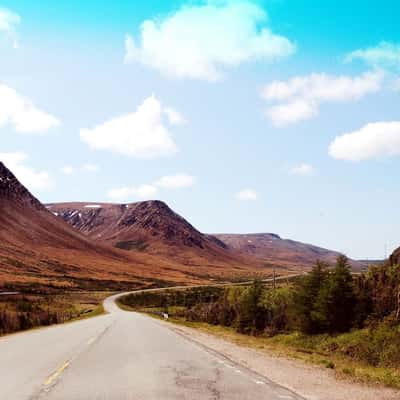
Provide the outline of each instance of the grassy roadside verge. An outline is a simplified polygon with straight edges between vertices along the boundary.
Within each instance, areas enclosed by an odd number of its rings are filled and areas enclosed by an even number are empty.
[[[33,329],[37,329],[57,324],[66,323],[86,319],[104,314],[103,300],[114,293],[107,291],[89,292],[79,291],[81,292],[41,293],[42,294],[22,293],[6,296],[0,296],[0,337],[6,335]]]
[[[333,337],[328,335],[306,335],[296,332],[288,334],[282,334],[271,337],[261,336],[252,336],[238,333],[234,328],[200,322],[192,322],[173,315],[180,312],[182,307],[169,307],[169,323],[196,329],[203,332],[243,347],[254,349],[266,355],[289,358],[318,366],[322,368],[333,369],[337,378],[372,385],[380,385],[400,389],[400,368],[376,367],[363,362],[352,359],[351,355],[347,356],[340,354],[337,350],[337,345],[346,344],[350,349],[352,343],[357,344],[362,336],[367,334],[366,330],[359,330]],[[160,314],[163,310],[159,307],[131,307],[118,301],[118,305],[124,310],[141,312],[155,318],[162,319]]]

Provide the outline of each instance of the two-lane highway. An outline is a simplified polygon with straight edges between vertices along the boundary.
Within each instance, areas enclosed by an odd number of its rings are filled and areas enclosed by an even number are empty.
[[[8,336],[0,338],[0,399],[21,400],[29,399],[72,400],[110,399],[115,400],[179,399],[198,400],[215,399],[288,400],[301,399],[293,393],[244,368],[233,363],[223,357],[195,344],[169,329],[163,324],[149,317],[136,313],[123,311],[115,303],[116,295],[105,300],[104,304],[107,315],[80,321]]]

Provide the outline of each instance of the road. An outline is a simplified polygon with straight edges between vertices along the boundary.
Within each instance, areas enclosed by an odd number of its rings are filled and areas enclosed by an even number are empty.
[[[183,337],[169,329],[166,324],[141,314],[121,310],[115,303],[117,295],[106,298],[104,305],[109,314],[84,320],[7,336],[0,338],[0,399],[15,400],[95,400],[166,400],[171,399],[206,400],[210,399],[255,400],[297,400],[302,399],[290,391],[277,385],[237,364]]]

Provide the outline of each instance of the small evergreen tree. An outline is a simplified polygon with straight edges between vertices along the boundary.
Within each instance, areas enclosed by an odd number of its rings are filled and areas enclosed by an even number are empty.
[[[328,276],[327,265],[322,262],[318,261],[312,270],[312,271],[301,279],[298,284],[293,299],[293,306],[295,314],[299,327],[302,332],[311,334],[320,332],[322,328],[320,320],[320,317],[316,311],[316,302],[322,288],[326,283]]]
[[[316,300],[314,316],[318,322],[322,330],[330,333],[339,332],[345,332],[351,329],[353,321],[355,308],[357,299],[356,298],[351,272],[347,257],[342,255],[337,258],[336,265],[326,282],[322,287]]]
[[[261,281],[255,280],[251,286],[244,290],[240,298],[239,308],[238,323],[237,327],[239,332],[244,333],[255,333],[263,328],[261,319],[262,315],[260,304],[263,289]]]

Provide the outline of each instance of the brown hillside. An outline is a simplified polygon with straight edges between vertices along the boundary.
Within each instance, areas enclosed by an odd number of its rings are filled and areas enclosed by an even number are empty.
[[[56,215],[93,240],[132,252],[142,252],[165,257],[187,265],[207,265],[240,263],[244,265],[253,264],[259,264],[255,259],[244,257],[236,251],[230,249],[222,242],[211,236],[203,234],[193,227],[189,222],[169,208],[166,204],[160,201],[145,201],[136,203],[124,204],[94,203],[68,203],[50,204],[46,207]]]
[[[106,287],[121,288],[164,283],[196,283],[205,282],[211,279],[224,279],[253,276],[258,273],[269,274],[267,269],[260,271],[256,268],[243,264],[239,259],[210,256],[196,259],[196,254],[188,258],[188,263],[178,263],[170,258],[153,254],[145,254],[139,251],[128,252],[102,243],[96,243],[58,218],[45,207],[22,186],[12,173],[0,162],[0,287],[6,285],[21,286],[50,285],[54,286],[99,288]]]
[[[334,264],[339,253],[335,251],[329,250],[319,247],[287,239],[283,239],[278,235],[271,233],[260,233],[258,234],[218,234],[214,236],[223,242],[231,248],[235,249],[249,256],[255,257],[268,265],[279,265],[291,268],[311,268],[318,259],[329,264]],[[354,268],[360,268],[362,264],[356,261],[351,261]]]

